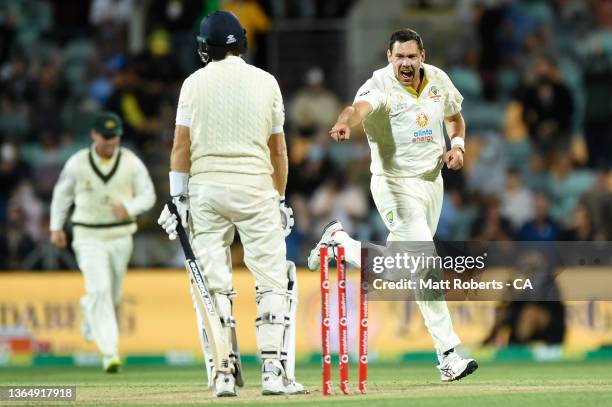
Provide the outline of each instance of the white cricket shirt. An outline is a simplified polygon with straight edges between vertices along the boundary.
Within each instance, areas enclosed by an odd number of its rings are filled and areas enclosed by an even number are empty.
[[[284,116],[284,107],[281,93],[276,79],[270,74],[245,62],[242,58],[235,56],[228,56],[223,60],[211,62],[207,66],[196,71],[185,80],[181,89],[177,111],[176,124],[190,127],[191,154],[191,177],[190,182],[214,179],[219,180],[232,179],[231,183],[262,186],[272,188],[272,167],[268,145],[270,134],[283,132]]]
[[[93,146],[88,149],[83,149],[74,154],[66,163],[54,188],[51,205],[50,222],[50,230],[62,230],[70,206],[74,203],[75,207],[72,217],[75,238],[111,239],[130,235],[136,231],[135,217],[151,208],[155,202],[155,194],[153,184],[145,166],[135,154],[126,148],[118,147],[110,159],[102,160],[97,154]],[[120,202],[131,217],[126,220],[119,220],[112,211],[110,202]]]
[[[446,149],[443,130],[443,119],[461,111],[462,96],[452,83],[450,79],[440,68],[427,64],[422,64],[425,74],[422,89],[419,95],[411,88],[402,86],[394,75],[392,64],[375,71],[370,79],[358,90],[355,101],[368,101],[374,109],[365,119],[363,123],[371,150],[371,174],[395,177],[421,177],[434,180],[438,175],[443,165],[443,156]]]

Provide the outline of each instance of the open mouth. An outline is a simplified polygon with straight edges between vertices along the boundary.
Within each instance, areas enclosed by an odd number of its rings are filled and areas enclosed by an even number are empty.
[[[399,71],[399,75],[402,82],[407,82],[412,80],[414,76],[414,71],[409,69],[403,69]]]

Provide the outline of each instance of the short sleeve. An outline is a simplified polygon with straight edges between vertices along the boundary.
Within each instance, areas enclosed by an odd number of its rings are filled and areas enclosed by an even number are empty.
[[[360,101],[366,101],[372,106],[372,110],[375,111],[385,105],[386,101],[385,95],[383,91],[377,87],[373,79],[369,79],[366,83],[361,86],[357,92],[353,104]]]
[[[282,133],[285,119],[285,113],[283,100],[279,85],[275,79],[273,79],[274,95],[273,105],[272,110],[272,123],[271,134]]]
[[[187,127],[191,127],[191,111],[190,100],[188,96],[190,88],[190,82],[188,77],[183,83],[181,89],[177,109],[175,125],[181,125]]]
[[[462,108],[462,102],[464,98],[461,94],[456,88],[448,76],[446,76],[447,88],[447,96],[445,100],[444,111],[445,117],[449,117],[454,115],[460,112]]]

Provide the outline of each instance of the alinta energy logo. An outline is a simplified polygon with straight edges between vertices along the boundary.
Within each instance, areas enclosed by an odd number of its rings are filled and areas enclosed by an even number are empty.
[[[423,128],[428,125],[429,121],[428,117],[424,112],[420,112],[416,117],[415,122],[421,129],[414,132],[411,140],[413,144],[414,143],[433,142],[433,134],[432,130],[428,128]]]

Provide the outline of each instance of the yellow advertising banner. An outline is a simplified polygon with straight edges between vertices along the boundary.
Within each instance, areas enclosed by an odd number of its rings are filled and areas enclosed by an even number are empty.
[[[95,345],[84,341],[80,334],[81,314],[78,300],[84,293],[83,278],[78,272],[55,273],[0,273],[0,340],[12,336],[29,336],[55,353],[96,352]],[[198,356],[200,350],[186,272],[182,270],[130,270],[126,275],[119,317],[121,334],[120,349],[123,354],[155,354],[177,351],[192,352]],[[371,353],[382,357],[417,351],[432,351],[432,343],[415,302],[377,302],[370,302],[369,335]],[[571,350],[590,350],[612,341],[612,302],[566,302],[568,328],[565,344]],[[320,351],[320,301],[319,274],[300,270],[299,275],[299,301],[297,323],[297,351],[301,356]],[[494,320],[494,302],[450,302],[449,306],[455,328],[466,347],[477,347],[489,332]],[[238,294],[234,301],[234,311],[241,353],[246,354],[257,354],[254,322],[256,314],[254,280],[246,270],[235,270],[234,275],[234,287]],[[358,319],[358,273],[350,271],[347,285],[349,320],[349,346],[352,352],[357,351]],[[333,328],[337,317],[337,300],[332,283],[331,311]],[[332,329],[332,351],[337,349],[337,330]],[[330,282],[335,283],[335,274],[331,273]]]

